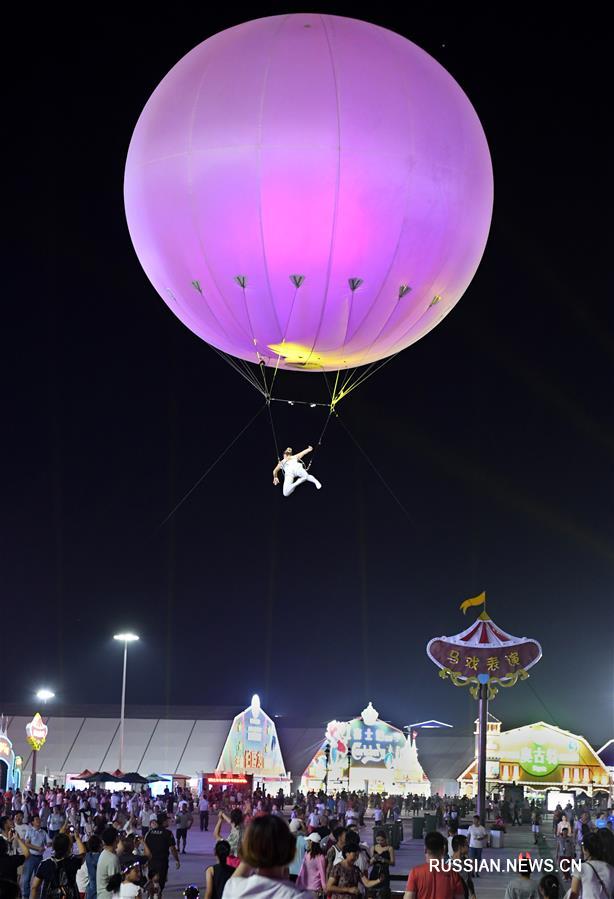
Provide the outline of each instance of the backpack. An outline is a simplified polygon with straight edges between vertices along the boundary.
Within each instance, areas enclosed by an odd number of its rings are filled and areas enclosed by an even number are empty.
[[[45,892],[45,899],[79,899],[79,895],[75,879],[70,880],[67,873],[65,863],[66,859],[57,859],[53,857],[50,860],[54,863],[55,867],[54,874]]]

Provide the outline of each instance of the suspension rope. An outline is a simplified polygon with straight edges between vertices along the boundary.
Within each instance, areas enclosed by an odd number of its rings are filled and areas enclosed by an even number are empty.
[[[265,396],[263,389],[255,378],[250,368],[242,368],[239,364],[240,361],[243,365],[247,365],[244,360],[240,360],[220,350],[211,344],[207,345],[242,377],[263,396]]]
[[[397,496],[366,452],[358,442],[341,418],[337,416],[339,422],[350,438],[356,447],[363,456],[391,496],[403,512],[412,526],[416,528],[416,524],[407,509]]]
[[[169,521],[183,504],[234,445],[249,428],[265,408],[265,405],[261,406],[248,422],[225,448],[185,494],[159,525],[159,530]]]
[[[356,381],[347,387],[343,386],[339,393],[337,402],[344,398],[357,388],[366,382],[371,377],[379,371],[386,365],[395,359],[401,350],[393,355],[379,362],[379,364],[376,362],[372,363],[361,373]],[[357,370],[355,368],[353,375]]]
[[[276,458],[279,462],[280,458],[280,455],[276,432],[270,402],[270,398],[266,404],[272,431],[274,446],[275,448]]]

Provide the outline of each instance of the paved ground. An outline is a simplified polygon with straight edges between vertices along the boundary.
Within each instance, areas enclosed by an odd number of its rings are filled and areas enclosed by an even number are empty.
[[[204,882],[204,872],[206,867],[214,862],[213,850],[214,842],[212,828],[207,832],[201,833],[196,822],[188,834],[187,854],[181,856],[181,867],[179,871],[174,870],[172,859],[168,885],[163,896],[168,898],[180,895],[187,884],[194,883],[202,889]],[[504,838],[506,846],[502,849],[488,849],[484,851],[484,859],[496,858],[503,859],[516,857],[520,851],[531,851],[533,857],[552,857],[554,843],[549,825],[545,823],[544,828],[546,838],[540,851],[533,844],[533,838],[528,825],[510,828]],[[411,838],[411,820],[404,822],[405,839],[396,854],[396,864],[391,873],[401,874],[406,877],[411,867],[424,862],[423,841]],[[511,876],[505,873],[484,873],[476,883],[478,899],[502,899],[507,884]],[[372,843],[372,825],[367,818],[367,826],[362,830],[361,834],[365,842]],[[393,882],[393,889],[403,892],[404,882]]]

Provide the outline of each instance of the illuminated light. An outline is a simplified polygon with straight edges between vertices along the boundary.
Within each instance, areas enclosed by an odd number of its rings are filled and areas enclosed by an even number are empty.
[[[316,403],[310,403],[310,408],[314,408],[316,407]]]
[[[260,700],[258,694],[253,694],[251,702],[251,712],[255,717],[259,717],[261,710],[261,705]]]
[[[26,741],[35,751],[39,751],[45,743],[48,732],[48,728],[44,723],[38,711],[34,716],[31,722],[26,725]]]
[[[138,635],[131,633],[122,633],[114,635],[113,639],[127,643],[137,641],[140,639]]]
[[[211,783],[218,784],[248,784],[247,778],[243,777],[206,777],[207,781],[210,785]]]
[[[219,274],[206,311],[195,289],[181,297],[181,318],[207,342],[242,360],[255,358],[248,332],[258,333],[260,346],[280,337],[279,313],[303,275],[313,281],[313,293],[299,299],[289,322],[288,338],[318,352],[321,345],[338,357],[352,345],[357,364],[366,365],[412,344],[436,323],[437,313],[423,318],[417,315],[432,298],[431,287],[447,291],[442,311],[459,300],[478,264],[486,242],[492,210],[492,173],[487,143],[477,115],[461,88],[436,60],[402,36],[351,18],[316,16],[306,24],[300,14],[242,23],[202,42],[172,68],[143,110],[131,142],[125,173],[126,214],[135,249],[155,288],[164,289],[163,275],[176,285],[203,270],[202,245],[213,272]],[[338,146],[338,120],[348,122],[378,121],[378,142],[361,146],[358,167],[353,154],[340,154],[337,178],[327,177],[329,160],[320,148]],[[245,112],[259,103],[263,76],[267,79],[267,96],[293,100],[263,104],[259,130],[267,135],[261,149],[261,165],[254,165],[251,153],[236,154],[245,134]],[[362,292],[348,328],[347,290],[329,290],[325,316],[317,309],[323,271],[330,269],[330,283],[357,290],[360,280],[376,288]],[[403,304],[391,319],[389,305],[402,280],[414,279],[415,302]],[[244,320],[232,273],[240,287],[253,276],[248,329],[235,326]],[[396,258],[392,283],[393,296],[376,287],[381,278],[381,260]],[[417,214],[398,216],[399,197],[408,190]],[[320,227],[332,208],[336,209],[334,231]],[[215,153],[183,153],[185,147],[217,147]],[[412,156],[412,170],[389,160]],[[428,257],[428,278],[413,266]],[[299,40],[297,34],[309,24],[311,39]],[[412,103],[407,104],[405,85],[412,84]],[[336,84],[352,84],[352,90],[336,92]],[[266,229],[261,230],[262,210],[266,211]],[[321,110],[338,109],[338,114],[322,115]],[[263,291],[261,271],[266,273],[267,289]],[[447,126],[433,129],[433,119]]]
[[[48,689],[43,688],[43,689],[38,690],[35,697],[41,701],[45,702],[54,698],[55,698],[55,693]]]
[[[288,404],[292,406],[294,405],[294,402],[292,401],[288,401]]]

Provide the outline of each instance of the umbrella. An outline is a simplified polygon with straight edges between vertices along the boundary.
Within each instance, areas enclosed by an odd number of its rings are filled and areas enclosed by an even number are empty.
[[[150,782],[149,778],[140,774],[137,772],[128,772],[123,774],[121,780],[128,783],[133,784],[146,784]]]
[[[156,773],[151,773],[147,778],[147,782],[154,782],[164,780],[166,779],[163,776]]]
[[[93,772],[86,768],[80,774],[74,775],[74,779],[84,780],[91,776]]]
[[[109,782],[113,782],[117,780],[115,776],[107,772],[97,772],[88,776],[90,777],[83,778],[86,782],[90,783]]]

